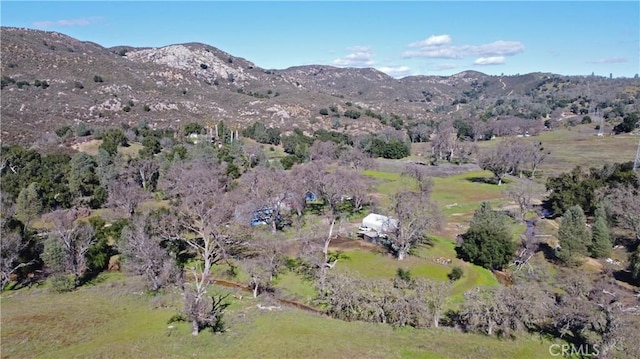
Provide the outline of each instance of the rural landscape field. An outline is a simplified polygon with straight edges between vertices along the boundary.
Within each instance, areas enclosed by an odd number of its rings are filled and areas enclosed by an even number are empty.
[[[45,29],[107,24],[116,37],[116,25],[98,17],[32,23],[36,29],[8,26],[4,16],[1,30],[0,251],[0,357],[13,358],[640,358],[640,79],[636,76],[564,75],[550,71],[494,75],[467,69],[445,76],[410,73],[407,66],[381,66],[370,47],[355,47],[329,65],[301,64],[280,69],[264,68],[251,60],[201,42],[186,42],[157,47],[101,44]],[[480,45],[456,45],[447,33],[410,43],[401,57],[457,60],[476,55],[473,66],[500,66],[525,52],[523,42],[498,40]],[[622,58],[589,62],[624,67]],[[274,8],[304,6],[271,3]]]

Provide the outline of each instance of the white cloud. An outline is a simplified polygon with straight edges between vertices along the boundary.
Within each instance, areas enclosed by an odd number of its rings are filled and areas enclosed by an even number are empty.
[[[504,41],[500,40],[487,44],[485,44],[472,47],[472,50],[475,55],[484,56],[510,56],[524,51],[524,44],[520,42],[516,41]]]
[[[493,65],[504,64],[505,60],[505,56],[494,56],[492,57],[481,57],[477,59],[474,61],[474,65]]]
[[[337,59],[332,62],[335,66],[350,67],[371,67],[374,63],[374,55],[372,51],[369,47],[362,46],[358,46],[348,49],[351,53],[343,57]]]
[[[603,64],[620,63],[624,63],[628,61],[628,59],[623,57],[611,57],[607,58],[603,58],[592,61],[590,61],[590,63],[595,64]]]
[[[451,36],[447,34],[443,34],[441,35],[433,35],[422,41],[420,41],[409,44],[409,47],[417,47],[434,46],[438,46],[447,44],[451,43]]]
[[[382,66],[384,67],[379,67],[376,69],[382,72],[383,72],[392,77],[397,78],[408,76],[411,74],[411,70],[409,67],[405,66]]]
[[[500,40],[485,44],[475,45],[451,45],[452,40],[449,35],[436,35],[419,42],[410,43],[407,47],[418,49],[404,52],[401,57],[408,58],[440,58],[457,59],[472,56],[488,57],[495,56],[511,56],[523,52],[525,48],[523,43],[516,41],[510,41]]]
[[[31,24],[36,28],[43,29],[55,27],[63,27],[84,26],[88,26],[92,24],[97,23],[103,19],[100,17],[86,17],[88,18],[68,19],[64,19],[52,21],[38,21]]]

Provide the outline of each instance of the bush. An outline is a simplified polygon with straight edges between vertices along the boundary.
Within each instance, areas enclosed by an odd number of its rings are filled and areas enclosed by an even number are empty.
[[[83,89],[84,87],[82,83],[78,81],[75,81],[74,83],[74,87],[79,89]]]
[[[129,106],[124,106],[123,109],[124,112],[129,112],[131,111],[131,107]]]
[[[464,273],[462,268],[458,266],[455,266],[450,273],[447,274],[448,279],[451,281],[455,281],[459,279],[463,276]]]
[[[62,274],[57,274],[52,277],[50,281],[51,285],[51,291],[58,293],[69,292],[76,288],[76,283],[74,275]]]
[[[592,123],[592,120],[590,116],[584,116],[582,119],[581,124],[588,124]]]
[[[61,138],[65,137],[67,134],[71,133],[71,129],[70,126],[64,126],[56,130],[55,131],[56,135]]]
[[[345,110],[344,116],[353,119],[358,119],[361,115],[362,114],[358,111],[354,110],[347,110],[346,112]]]
[[[30,86],[30,83],[26,81],[17,81],[16,83],[17,87],[21,89],[24,86]]]
[[[146,112],[149,112],[151,110],[148,104],[146,104],[143,106],[143,110]]]
[[[7,76],[2,76],[1,81],[0,88],[3,88],[10,84],[14,84],[16,82],[15,79],[12,78]]]
[[[398,268],[396,273],[396,277],[406,282],[410,282],[412,279],[412,277],[410,271],[402,268]]]
[[[97,75],[95,75],[93,79],[94,81],[94,82],[98,83],[102,83],[103,82],[103,78],[101,76]]]
[[[208,67],[209,66],[203,63],[201,63],[200,66],[201,69],[206,70]]]
[[[319,111],[320,115],[321,115],[325,116],[329,114],[328,109],[324,108],[321,108]]]
[[[76,135],[80,137],[89,135],[91,132],[87,127],[85,123],[83,122],[79,122],[76,128]]]

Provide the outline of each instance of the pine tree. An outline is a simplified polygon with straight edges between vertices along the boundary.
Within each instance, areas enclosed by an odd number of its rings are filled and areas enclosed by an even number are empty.
[[[589,248],[590,255],[595,258],[600,258],[607,257],[611,254],[612,246],[608,225],[607,226],[606,214],[603,208],[599,206],[595,212],[596,218],[592,230],[592,242]]]
[[[581,262],[577,256],[584,256],[588,254],[588,250],[591,244],[591,235],[586,225],[586,218],[581,207],[577,205],[570,208],[564,213],[558,233],[558,238],[560,243],[560,247],[556,252],[556,256],[564,265],[571,266],[578,266]]]
[[[457,254],[459,258],[490,269],[501,269],[512,260],[516,249],[508,223],[508,218],[504,215],[498,212],[492,210],[491,205],[487,202],[483,202],[475,212],[470,224],[469,229],[462,235],[463,241],[456,249]]]

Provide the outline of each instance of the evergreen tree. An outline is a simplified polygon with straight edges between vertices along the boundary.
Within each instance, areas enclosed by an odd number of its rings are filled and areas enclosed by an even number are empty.
[[[493,211],[490,204],[484,201],[476,211],[470,224],[470,228],[462,235],[463,243],[456,248],[457,253],[459,258],[490,269],[499,269],[510,262],[513,258],[516,247],[512,237],[510,229],[508,225],[508,218],[503,214]]]
[[[39,186],[36,182],[32,182],[29,186],[21,190],[17,198],[16,205],[16,218],[23,222],[25,227],[26,228],[35,217],[39,215],[43,208],[41,201],[40,190]]]
[[[565,266],[576,266],[581,263],[578,256],[583,256],[588,254],[588,249],[591,245],[591,235],[586,225],[586,218],[581,207],[577,205],[570,208],[564,213],[558,233],[558,238],[560,243],[560,247],[556,252],[557,257]]]
[[[607,223],[605,209],[599,205],[595,212],[596,218],[592,230],[592,242],[589,248],[590,255],[595,258],[600,258],[607,257],[611,254],[612,246],[609,230]]]

